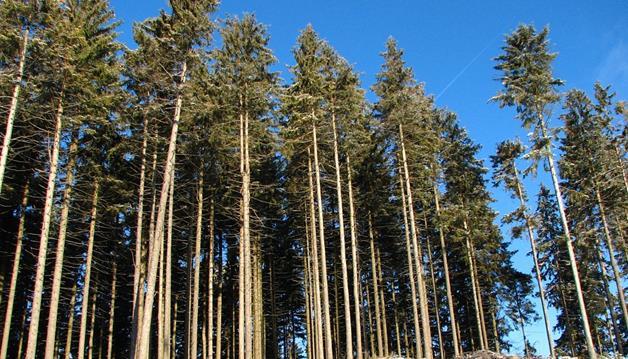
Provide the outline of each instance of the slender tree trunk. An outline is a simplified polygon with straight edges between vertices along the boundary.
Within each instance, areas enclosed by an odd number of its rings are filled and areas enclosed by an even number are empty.
[[[111,295],[110,307],[109,320],[107,334],[107,359],[112,359],[113,355],[113,334],[115,314],[116,296],[116,288],[117,264],[114,259],[112,270]]]
[[[174,349],[174,345],[171,347],[173,332],[172,314],[171,310],[172,306],[172,246],[173,228],[174,194],[174,176],[171,176],[171,180],[168,198],[168,213],[167,226],[166,243],[165,266],[164,314],[164,342],[159,344],[163,353],[163,358],[175,358],[170,354]],[[175,319],[174,327],[176,328],[176,321]]]
[[[372,317],[372,309],[369,290],[368,291],[368,286],[364,289],[366,294],[367,304],[368,321],[369,329],[370,352],[370,356],[373,357],[376,355],[375,342],[375,338],[373,334],[373,326],[374,328]]]
[[[18,65],[18,70],[16,75],[14,87],[7,119],[2,148],[0,152],[0,194],[2,193],[4,173],[6,172],[6,165],[8,158],[14,123],[16,117],[20,92],[24,76],[24,70],[26,59],[27,49],[29,37],[29,28],[23,30],[21,47],[20,52],[20,57]]]
[[[378,281],[380,289],[379,294],[381,306],[382,322],[382,334],[384,342],[384,354],[387,358],[389,355],[389,341],[388,343],[389,334],[387,322],[387,316],[385,296],[386,288],[386,283],[383,278],[383,273],[381,265],[381,253],[378,247],[376,250],[377,259],[378,275],[379,276]]]
[[[382,330],[381,315],[379,299],[379,290],[377,270],[377,264],[375,255],[374,238],[372,224],[372,216],[370,212],[368,214],[368,228],[371,262],[372,283],[373,289],[373,299],[375,306],[375,320],[376,324],[377,346],[377,353],[378,357],[384,356],[384,347],[382,335]]]
[[[222,242],[222,236],[219,236],[218,243],[218,261],[217,276],[218,294],[216,306],[216,350],[215,350],[217,358],[222,358],[222,322],[223,282],[222,274],[223,268],[222,259],[223,255]]]
[[[324,222],[323,209],[322,192],[320,174],[320,168],[318,154],[317,127],[313,122],[312,127],[313,148],[314,162],[314,168],[316,183],[316,197],[318,205],[318,232],[320,241],[322,286],[323,292],[322,292],[324,312],[325,328],[325,336],[326,358],[333,358],[333,350],[331,328],[329,297],[326,252],[326,244],[324,230],[325,225]]]
[[[546,302],[545,290],[543,285],[541,272],[538,260],[538,256],[534,234],[532,221],[527,214],[527,207],[525,203],[523,192],[517,169],[513,162],[512,164],[515,176],[515,180],[517,191],[517,196],[519,200],[521,208],[523,208],[527,231],[530,242],[536,277],[544,320],[547,340],[551,358],[555,358],[555,353],[554,348]]]
[[[69,359],[71,355],[72,345],[73,331],[73,327],[75,315],[75,304],[76,302],[77,284],[75,280],[72,287],[72,291],[69,308],[69,312],[66,336],[66,340],[64,354],[64,359]]]
[[[547,139],[545,147],[547,159],[557,200],[560,215],[566,242],[571,269],[573,275],[575,288],[586,342],[588,353],[590,359],[595,359],[596,353],[592,338],[588,315],[587,313],[581,286],[580,278],[577,266],[577,262],[573,248],[570,232],[561,190],[555,165],[551,147],[551,141],[547,133],[544,119],[540,117],[542,135],[544,139]]]
[[[470,240],[471,252],[471,259],[473,263],[472,269],[475,273],[474,277],[475,279],[478,297],[478,301],[480,314],[480,321],[482,332],[482,337],[481,337],[485,349],[488,349],[488,336],[487,332],[486,325],[482,292],[482,288],[480,284],[478,267],[476,261],[475,251],[474,244],[472,240]]]
[[[628,310],[626,305],[622,280],[622,276],[617,262],[615,258],[615,251],[607,219],[605,207],[601,195],[599,187],[596,183],[595,191],[601,218],[602,220],[606,243],[617,289],[619,303],[622,310],[624,325],[624,329],[628,329]]]
[[[401,349],[401,345],[400,330],[399,323],[397,306],[396,299],[394,283],[394,279],[393,278],[392,298],[393,310],[395,329],[396,352],[397,356],[402,354]]]
[[[59,230],[56,249],[56,255],[52,281],[46,340],[45,353],[45,359],[53,359],[55,355],[56,331],[58,311],[64,256],[65,244],[69,214],[74,178],[74,169],[76,162],[76,153],[78,146],[78,141],[77,134],[73,133],[68,153],[68,162],[66,170],[66,184],[60,217]]]
[[[359,288],[359,283],[360,279],[359,272],[359,265],[357,249],[357,228],[356,224],[353,197],[352,174],[352,170],[349,155],[346,160],[348,177],[348,192],[350,217],[351,239],[352,270],[353,278],[354,311],[356,332],[355,336],[356,342],[356,349],[357,359],[362,359],[363,353],[362,343],[361,320],[360,312],[361,304],[361,298]]]
[[[263,298],[262,281],[262,275],[260,261],[260,239],[258,235],[254,245],[253,266],[253,299],[254,323],[254,343],[253,358],[259,359],[264,358],[263,353],[264,322],[262,298]]]
[[[164,177],[161,190],[159,204],[154,240],[157,244],[152,246],[148,260],[148,274],[144,304],[144,311],[141,325],[139,331],[140,334],[136,351],[136,359],[143,359],[148,358],[150,333],[150,329],[152,318],[152,310],[154,298],[158,263],[160,247],[159,243],[163,240],[165,215],[171,178],[175,174],[173,173],[174,163],[174,155],[176,151],[176,145],[182,102],[182,95],[178,93],[176,101],[174,115],[165,168],[164,169]],[[185,81],[187,69],[187,65],[184,61],[182,68],[180,79],[181,87]]]
[[[244,166],[242,190],[243,206],[243,234],[244,238],[245,290],[245,326],[246,334],[245,338],[246,358],[249,359],[253,358],[253,339],[254,333],[252,291],[253,291],[252,274],[252,248],[250,224],[250,201],[251,197],[250,190],[250,168],[249,145],[249,114],[247,110],[244,113]]]
[[[208,305],[207,318],[207,359],[213,359],[213,324],[214,310],[213,306],[214,298],[213,280],[214,272],[214,241],[215,243],[214,227],[215,209],[213,196],[210,202],[210,217],[208,243],[208,300],[207,307]],[[220,358],[220,353],[216,355]]]
[[[175,298],[173,310],[173,315],[172,334],[171,343],[170,347],[171,347],[170,357],[172,358],[176,358],[176,336],[178,310],[178,296],[175,296]]]
[[[198,342],[198,314],[199,310],[200,282],[201,243],[203,234],[202,230],[203,220],[203,193],[204,179],[203,164],[201,164],[201,168],[199,172],[197,195],[197,217],[195,234],[195,249],[193,263],[194,272],[193,283],[192,306],[191,343],[190,358],[197,358]]]
[[[21,257],[23,243],[25,231],[26,211],[28,203],[28,199],[30,188],[30,180],[29,178],[24,186],[20,210],[20,214],[17,234],[15,251],[11,277],[10,282],[3,328],[2,342],[0,350],[0,359],[6,359],[10,334],[15,297]]]
[[[412,195],[411,183],[406,154],[403,130],[401,123],[399,126],[399,138],[401,149],[403,167],[406,186],[406,193],[408,201],[409,219],[411,230],[411,234],[418,286],[418,291],[420,302],[420,310],[422,326],[424,353],[426,359],[432,359],[433,355],[432,348],[432,340],[426,291],[426,288],[423,273],[422,257],[419,250],[417,235],[418,235],[414,212],[414,203]]]
[[[519,319],[520,327],[524,344],[524,350],[525,356],[526,358],[530,357],[530,355],[528,347],[528,342],[525,330],[524,322],[520,307],[518,306]]]
[[[481,320],[478,296],[479,295],[478,290],[476,287],[475,272],[472,256],[472,248],[470,244],[470,236],[466,220],[464,220],[463,223],[466,235],[465,238],[465,243],[467,251],[467,258],[471,279],[471,283],[473,296],[474,310],[476,319],[476,323],[478,332],[478,337],[480,344],[480,349],[485,350]]]
[[[349,292],[349,283],[346,256],[346,247],[344,221],[343,206],[342,189],[338,144],[338,138],[336,126],[336,120],[335,113],[332,112],[332,122],[334,141],[334,157],[336,177],[336,184],[338,203],[339,237],[340,235],[340,253],[342,277],[343,289],[343,300],[344,306],[346,349],[346,357],[353,357],[353,339],[351,319],[350,301]]]
[[[78,359],[83,359],[85,354],[85,345],[87,325],[87,317],[89,306],[89,299],[91,279],[92,264],[94,241],[97,219],[97,213],[99,190],[99,181],[97,177],[94,183],[92,204],[90,218],[90,222],[88,239],[86,256],[84,281],[82,293],[81,316],[79,334],[78,355]],[[93,292],[97,292],[95,288]]]
[[[606,298],[607,311],[609,312],[612,319],[612,324],[613,330],[617,339],[617,346],[619,351],[623,356],[623,343],[622,345],[623,337],[617,325],[617,317],[615,311],[613,296],[610,289],[607,272],[605,267],[602,252],[598,242],[596,244],[597,248],[596,252],[597,252],[598,265],[601,271]]]
[[[93,359],[94,347],[95,325],[96,310],[96,306],[98,287],[97,283],[96,283],[92,292],[91,306],[90,327],[89,334],[87,351],[88,355],[87,354],[88,359]],[[79,358],[81,358],[81,353],[85,352],[83,347],[79,347]]]
[[[164,292],[165,288],[164,273],[165,260],[164,255],[164,241],[162,241],[161,244],[159,264],[158,285],[158,289],[157,296],[158,294],[157,313],[157,351],[156,355],[157,359],[163,359],[164,357],[162,348],[164,340],[164,318],[165,320],[164,311]]]
[[[495,310],[492,310],[491,312],[493,327],[493,333],[495,340],[495,349],[496,353],[501,353],[500,342],[500,340],[498,332],[498,327],[497,329],[498,323],[496,317]]]
[[[27,345],[25,357],[28,359],[35,359],[38,340],[37,341],[43,294],[45,268],[48,245],[49,234],[52,217],[56,180],[58,169],[58,165],[62,127],[63,108],[63,90],[59,97],[59,101],[55,117],[55,128],[53,138],[49,172],[42,219],[42,223],[38,256],[37,261],[33,294],[33,299],[31,305],[30,323],[29,327]]]
[[[407,260],[411,293],[413,317],[413,322],[415,330],[415,338],[416,352],[419,357],[423,357],[423,353],[421,345],[421,335],[418,310],[417,305],[416,280],[415,282],[414,270],[410,237],[410,232],[407,213],[408,213],[403,177],[401,171],[399,174],[400,189],[402,201],[404,228],[404,234],[406,245]]]
[[[322,308],[320,288],[321,288],[320,281],[318,247],[318,240],[316,224],[315,203],[313,177],[314,176],[310,150],[308,147],[308,177],[309,193],[310,213],[309,217],[310,221],[310,234],[311,239],[310,243],[312,255],[312,270],[314,294],[314,303],[316,343],[317,353],[320,358],[324,358],[324,340],[322,320]],[[323,262],[323,268],[326,263]]]
[[[454,302],[452,292],[449,272],[447,248],[446,248],[440,209],[439,192],[436,180],[436,175],[434,175],[433,188],[433,193],[438,224],[438,228],[443,264],[443,275],[445,279],[449,314],[450,318],[450,328],[452,335],[452,345],[454,349],[454,357],[460,356],[461,350],[457,329],[458,325],[455,316]]]
[[[143,127],[143,135],[141,155],[140,180],[139,186],[136,230],[135,247],[135,256],[133,284],[132,330],[131,337],[131,357],[134,356],[135,343],[137,336],[138,324],[141,316],[140,311],[140,304],[143,300],[141,293],[143,289],[140,283],[143,284],[142,271],[142,239],[144,208],[145,181],[146,175],[146,157],[148,141],[148,117],[144,114]]]
[[[307,359],[313,359],[313,350],[312,341],[313,333],[311,327],[311,300],[310,285],[308,259],[308,255],[303,255],[304,275],[304,287],[305,309],[306,331],[306,337]]]
[[[432,257],[432,252],[430,240],[429,236],[427,236],[426,241],[428,257],[430,277],[431,277],[431,284],[433,296],[435,311],[434,309],[435,315],[437,328],[438,338],[438,342],[440,354],[440,359],[445,358],[441,325],[439,310],[439,304],[438,299],[436,282],[434,272],[434,267]],[[425,228],[428,228],[427,218],[424,213],[424,218]]]

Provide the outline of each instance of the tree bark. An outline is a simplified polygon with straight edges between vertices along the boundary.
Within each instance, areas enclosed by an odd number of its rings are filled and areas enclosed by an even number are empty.
[[[27,49],[29,37],[29,28],[23,30],[18,67],[18,71],[15,79],[15,83],[11,100],[4,136],[2,148],[0,152],[0,195],[2,192],[4,175],[6,171],[6,165],[8,158],[14,123],[16,117],[20,92],[24,76],[24,70],[26,59]]]
[[[318,154],[318,149],[317,130],[316,125],[312,122],[312,129],[314,164],[316,191],[316,197],[318,205],[318,231],[320,242],[321,268],[322,282],[322,292],[324,312],[325,328],[325,338],[326,358],[333,358],[333,350],[331,328],[329,297],[326,252],[326,246],[324,230],[325,225],[324,222],[320,169]]]
[[[116,296],[117,264],[114,260],[112,270],[111,295],[110,307],[108,328],[107,331],[107,359],[112,359],[113,355],[113,335],[115,314]]]
[[[63,105],[63,90],[59,97],[59,101],[55,117],[55,128],[53,138],[49,172],[42,219],[42,223],[39,249],[36,268],[33,296],[31,307],[30,322],[28,334],[27,346],[25,355],[26,359],[35,359],[38,340],[37,341],[43,294],[44,277],[50,227],[52,218],[53,204],[58,166],[62,127]]]
[[[315,203],[313,178],[314,174],[312,164],[310,149],[308,147],[308,183],[309,187],[310,219],[310,235],[311,239],[310,243],[312,254],[312,270],[314,294],[315,331],[316,335],[316,351],[322,359],[324,356],[324,340],[322,320],[322,308],[320,288],[319,258],[318,253],[318,240],[316,224]]]
[[[223,255],[222,240],[222,236],[218,235],[218,261],[217,276],[218,294],[216,306],[216,350],[215,350],[217,358],[222,358],[222,311],[223,281],[222,274],[223,268],[222,259]]]
[[[419,357],[423,357],[423,353],[421,345],[421,335],[417,302],[416,283],[414,275],[414,269],[411,246],[408,219],[408,212],[405,191],[402,172],[399,172],[400,191],[402,200],[403,217],[404,225],[404,234],[406,245],[407,261],[412,300],[413,322],[415,329],[415,337],[416,352]]]
[[[97,213],[99,190],[99,181],[97,177],[94,183],[92,204],[91,208],[89,232],[86,255],[84,281],[82,293],[81,316],[79,334],[78,355],[78,359],[83,359],[85,354],[85,345],[87,325],[87,316],[88,312],[91,277],[94,241],[97,219]]]
[[[26,211],[30,188],[30,178],[24,186],[21,205],[20,208],[20,219],[19,219],[14,258],[10,282],[3,328],[2,343],[0,349],[0,359],[6,359],[10,334],[15,296],[19,271],[23,243],[25,231]]]
[[[176,151],[176,145],[182,102],[182,96],[179,92],[176,101],[173,122],[164,172],[164,177],[161,190],[155,231],[154,240],[157,244],[153,245],[150,252],[148,260],[148,274],[144,304],[145,309],[143,314],[142,321],[139,331],[140,334],[136,351],[136,359],[147,359],[149,350],[150,329],[152,318],[152,310],[154,298],[158,263],[160,247],[159,243],[163,240],[165,215],[171,178],[174,174],[172,170],[174,166],[174,155]],[[182,68],[180,79],[180,87],[184,84],[186,76],[187,65],[184,61]]]
[[[69,310],[69,315],[67,327],[65,348],[64,353],[64,358],[69,359],[71,355],[72,343],[73,331],[73,327],[75,315],[75,305],[76,301],[77,285],[75,280],[74,282],[70,301]]]
[[[377,353],[378,357],[384,357],[384,347],[382,335],[382,328],[381,317],[382,319],[380,308],[379,294],[376,256],[375,255],[374,238],[372,224],[372,216],[370,212],[368,214],[368,228],[371,262],[372,283],[373,289],[373,299],[375,306],[376,337],[377,339]]]
[[[343,298],[345,323],[346,357],[353,357],[353,339],[351,317],[347,262],[346,259],[346,247],[344,221],[342,190],[338,144],[338,138],[335,113],[332,112],[332,122],[334,142],[334,159],[335,167],[338,208],[339,231],[340,241],[340,253],[342,277],[343,289]]]
[[[411,234],[413,249],[413,254],[415,262],[418,287],[418,291],[420,302],[420,310],[422,327],[424,354],[426,359],[432,359],[433,355],[431,339],[432,340],[425,283],[423,273],[422,257],[419,250],[417,235],[418,235],[414,212],[414,203],[412,195],[411,183],[406,154],[403,130],[403,126],[399,124],[399,139],[401,150],[403,167],[406,186],[406,191],[409,214],[409,219],[411,230]]]
[[[89,334],[87,352],[88,350],[88,356],[87,354],[88,359],[93,359],[94,347],[95,326],[96,310],[96,306],[98,287],[97,283],[96,283],[93,290],[91,304],[90,328]],[[79,358],[81,358],[81,353],[85,352],[83,347],[79,347]]]
[[[355,217],[355,213],[353,199],[352,170],[349,157],[348,155],[346,161],[348,177],[348,192],[350,217],[351,239],[352,272],[353,276],[354,313],[355,317],[355,323],[356,333],[355,337],[356,343],[356,349],[357,359],[362,359],[363,355],[362,340],[360,308],[361,306],[361,297],[359,289],[359,265],[357,249],[357,229]]]
[[[201,244],[203,233],[202,229],[203,221],[203,198],[204,174],[201,163],[201,167],[199,174],[197,192],[197,217],[195,233],[195,247],[193,263],[194,272],[193,283],[192,306],[191,337],[191,343],[190,358],[197,358],[198,342],[198,320],[200,288],[200,271],[201,249]]]
[[[57,241],[55,263],[53,272],[50,303],[47,330],[45,352],[45,359],[53,359],[55,355],[56,332],[58,311],[64,256],[65,244],[69,214],[69,211],[74,183],[74,169],[76,162],[76,153],[78,146],[78,141],[77,134],[73,133],[68,153],[68,163],[66,169],[66,184],[60,217],[59,232]]]
[[[208,278],[207,323],[207,359],[213,359],[213,324],[214,310],[213,306],[214,298],[213,278],[214,274],[214,241],[215,243],[214,227],[215,209],[213,196],[210,202],[210,212],[208,240]],[[217,354],[218,358],[219,354]]]
[[[471,283],[473,296],[474,310],[476,319],[476,323],[478,332],[478,337],[480,344],[480,350],[485,350],[486,349],[484,344],[482,324],[480,310],[480,306],[478,297],[479,295],[477,287],[476,288],[475,272],[472,254],[472,248],[470,242],[470,235],[467,224],[466,219],[463,221],[464,229],[466,234],[465,239],[465,243],[467,251],[467,258],[471,279]]]
[[[449,272],[447,248],[445,242],[444,233],[441,221],[441,213],[440,209],[439,192],[436,180],[436,175],[434,175],[433,188],[433,192],[438,225],[439,236],[443,263],[443,273],[445,280],[450,320],[450,328],[452,335],[452,345],[454,349],[454,357],[458,357],[462,352],[459,341],[457,329],[458,325],[455,316],[454,304],[451,285]]]

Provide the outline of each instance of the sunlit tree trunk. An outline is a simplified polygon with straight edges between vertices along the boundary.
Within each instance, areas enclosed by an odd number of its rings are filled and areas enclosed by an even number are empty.
[[[197,358],[198,342],[198,320],[200,288],[200,271],[201,249],[201,244],[203,233],[202,229],[203,221],[203,194],[204,178],[203,165],[201,162],[201,168],[198,175],[197,200],[197,217],[195,233],[195,246],[193,262],[193,278],[192,309],[191,332],[191,341],[190,358]]]
[[[214,300],[214,279],[213,281],[214,273],[214,245],[215,241],[214,226],[215,226],[214,219],[215,211],[214,200],[212,196],[210,203],[209,231],[208,236],[208,288],[207,311],[207,359],[213,359],[213,333],[214,329],[213,324],[214,310],[213,306]],[[219,352],[216,357],[220,357]]]
[[[582,291],[580,278],[577,266],[577,262],[573,248],[570,230],[565,210],[562,193],[558,179],[557,171],[555,165],[551,147],[551,141],[548,135],[544,119],[539,115],[541,130],[543,138],[547,140],[545,144],[545,155],[548,163],[558,205],[570,263],[571,270],[573,275],[576,293],[587,347],[590,359],[596,359],[596,353],[591,334],[590,324]]]
[[[113,335],[115,314],[116,298],[116,293],[117,271],[117,264],[114,260],[112,268],[111,296],[110,306],[109,319],[107,333],[107,359],[112,359],[113,351]]]
[[[58,165],[62,127],[63,108],[63,90],[60,95],[55,117],[55,127],[52,142],[52,147],[46,192],[45,197],[39,248],[34,281],[33,299],[31,305],[30,321],[26,351],[25,355],[26,359],[34,359],[36,355],[38,333],[43,295],[43,290],[46,259],[47,255],[49,234],[52,217],[56,180],[58,169]]]
[[[402,173],[399,172],[400,191],[402,200],[404,231],[404,236],[406,245],[407,261],[411,293],[413,317],[413,322],[415,330],[415,338],[416,352],[419,357],[423,356],[421,344],[419,317],[416,299],[417,297],[413,263],[410,236],[410,228],[408,222],[408,207],[406,199],[404,182]]]
[[[429,270],[430,274],[432,291],[434,304],[438,338],[438,342],[441,359],[445,357],[441,326],[438,296],[433,264],[432,255],[431,242],[429,236],[426,239],[427,251],[429,266]],[[427,217],[424,213],[424,220],[425,228],[428,228]]]
[[[372,217],[370,211],[368,214],[368,230],[371,262],[371,266],[373,293],[373,298],[375,310],[375,314],[377,346],[377,355],[380,357],[384,356],[384,347],[382,335],[382,328],[379,295],[377,268],[376,256],[375,255],[374,238],[372,224]]]
[[[340,172],[340,166],[338,144],[338,137],[336,125],[336,118],[335,113],[332,112],[332,121],[334,144],[334,159],[336,179],[336,183],[338,207],[339,235],[340,237],[340,255],[342,276],[343,300],[344,305],[346,352],[346,357],[353,357],[353,339],[351,319],[350,301],[349,292],[349,283],[346,256],[346,247],[344,221],[342,189],[342,184]]]
[[[87,247],[85,263],[85,268],[84,281],[82,293],[81,316],[79,331],[78,359],[83,359],[85,354],[85,346],[87,326],[87,317],[89,306],[89,301],[91,278],[92,264],[94,241],[97,219],[97,214],[99,190],[99,181],[97,177],[94,183],[92,204],[91,205],[90,223]],[[96,288],[94,288],[94,292],[96,292]]]
[[[320,245],[321,272],[322,286],[323,312],[325,328],[325,350],[327,358],[333,358],[333,350],[330,313],[328,282],[326,252],[326,245],[324,229],[325,226],[324,221],[320,167],[318,152],[317,127],[313,122],[312,127],[313,151],[316,194],[316,198],[318,205],[318,233]]]
[[[20,93],[21,88],[23,84],[25,63],[26,61],[27,49],[29,38],[29,30],[28,28],[23,31],[17,72],[12,96],[8,114],[2,147],[0,151],[0,195],[2,192],[4,175],[6,171],[6,168],[14,124],[17,112]]]
[[[310,149],[308,147],[308,174],[309,196],[309,202],[310,206],[309,210],[310,228],[310,244],[312,256],[312,271],[314,295],[314,321],[316,337],[316,350],[317,354],[320,358],[324,358],[324,342],[322,314],[322,308],[320,288],[320,280],[318,248],[318,240],[316,224],[315,202],[313,178],[314,174],[312,166],[311,153]],[[326,265],[323,261],[322,266]]]
[[[96,310],[96,306],[98,287],[97,283],[95,283],[92,295],[91,304],[90,327],[88,340],[87,353],[87,359],[93,359],[94,355],[94,346],[95,326]],[[79,358],[81,358],[81,353],[84,353],[84,348],[79,346]]]
[[[425,283],[423,275],[423,271],[422,258],[419,249],[417,236],[418,234],[414,212],[414,204],[411,186],[410,176],[405,148],[403,127],[400,123],[399,128],[399,139],[401,150],[401,156],[406,188],[407,204],[409,216],[411,239],[412,239],[413,255],[415,263],[418,287],[418,292],[420,304],[419,308],[420,310],[423,339],[423,353],[427,359],[431,359],[433,356],[431,338],[431,332]]]
[[[24,186],[22,197],[16,242],[14,258],[6,306],[3,329],[2,342],[0,350],[0,359],[6,359],[10,334],[17,282],[18,277],[25,231],[26,211],[28,203],[28,199],[30,188],[30,178]]]
[[[361,297],[359,289],[359,283],[360,279],[359,272],[359,265],[357,249],[357,229],[355,217],[355,212],[353,198],[352,171],[349,155],[346,160],[348,177],[348,191],[350,218],[351,240],[352,272],[353,278],[354,311],[356,334],[355,333],[357,359],[362,359],[363,354],[362,341],[362,322],[360,314],[361,308]]]
[[[555,357],[554,345],[551,333],[551,329],[546,301],[545,290],[543,285],[541,272],[538,260],[538,256],[535,238],[534,237],[533,224],[527,213],[527,207],[524,200],[523,191],[516,166],[513,164],[517,194],[521,207],[524,208],[524,213],[527,231],[530,242],[536,277],[542,309],[547,339],[551,358]]]
[[[75,281],[72,288],[69,308],[68,321],[66,335],[66,340],[64,354],[64,359],[69,359],[71,355],[72,343],[74,323],[77,286],[76,281]]]
[[[74,183],[74,169],[76,162],[76,153],[78,146],[78,141],[77,134],[73,132],[68,154],[68,163],[66,167],[66,186],[63,199],[59,225],[59,232],[57,240],[55,263],[53,271],[48,321],[46,338],[45,355],[45,359],[53,359],[55,355],[56,332],[59,300],[61,285],[64,256],[65,244],[69,214],[69,211]]]
[[[472,254],[472,248],[470,242],[470,235],[467,224],[466,220],[463,221],[464,229],[466,234],[465,237],[466,253],[470,276],[471,276],[471,283],[473,298],[474,310],[479,341],[481,350],[485,350],[484,342],[483,337],[483,331],[481,321],[481,316],[479,307],[478,292],[478,288],[476,287],[475,272]]]

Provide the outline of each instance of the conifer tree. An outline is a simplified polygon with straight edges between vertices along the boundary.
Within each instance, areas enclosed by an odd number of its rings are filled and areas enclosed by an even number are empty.
[[[502,49],[505,53],[494,59],[499,63],[494,67],[503,73],[500,79],[504,87],[492,100],[498,102],[501,107],[510,106],[516,106],[517,116],[522,122],[523,128],[533,128],[532,138],[534,154],[537,160],[543,158],[547,161],[552,179],[561,217],[562,224],[579,305],[579,310],[586,338],[588,355],[592,359],[596,355],[583,293],[568,220],[566,214],[564,200],[560,186],[558,174],[552,150],[552,139],[553,135],[548,127],[548,121],[550,117],[551,106],[560,99],[555,89],[561,85],[562,81],[553,77],[551,65],[557,54],[549,52],[548,45],[549,28],[545,28],[538,33],[531,25],[522,25],[506,38],[506,43]]]

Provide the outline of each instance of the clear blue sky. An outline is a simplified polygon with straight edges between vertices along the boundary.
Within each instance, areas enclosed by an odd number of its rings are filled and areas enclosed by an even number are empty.
[[[487,161],[499,141],[517,136],[525,139],[526,133],[513,118],[513,113],[486,102],[500,88],[491,58],[499,54],[504,36],[521,23],[531,23],[539,27],[550,25],[552,50],[559,53],[555,66],[555,76],[566,81],[565,89],[580,88],[590,93],[595,81],[613,85],[619,99],[628,99],[628,0],[597,1],[574,0],[542,1],[458,1],[392,0],[383,2],[371,0],[303,0],[242,0],[223,2],[217,16],[240,15],[246,12],[254,13],[260,21],[268,25],[271,40],[270,45],[279,61],[277,69],[285,80],[289,77],[285,67],[292,64],[291,50],[299,31],[309,23],[361,73],[363,86],[370,87],[381,65],[380,54],[388,37],[394,36],[405,51],[407,64],[413,67],[417,80],[425,83],[428,92],[438,96],[437,104],[456,112],[473,139],[482,145],[481,157]],[[159,9],[167,8],[167,0],[112,0],[112,5],[122,23],[120,40],[132,48],[132,23],[158,14]],[[543,355],[548,353],[542,320],[527,327],[530,340]],[[515,265],[524,272],[531,273],[532,263],[527,255],[529,243],[519,239],[512,246],[520,251],[515,257]],[[496,201],[494,208],[500,213],[506,213],[517,206],[514,201],[497,189],[494,194]],[[527,184],[530,195],[537,194],[539,180],[529,180]],[[513,334],[514,351],[523,352],[522,342]],[[546,175],[539,178],[547,183]]]

